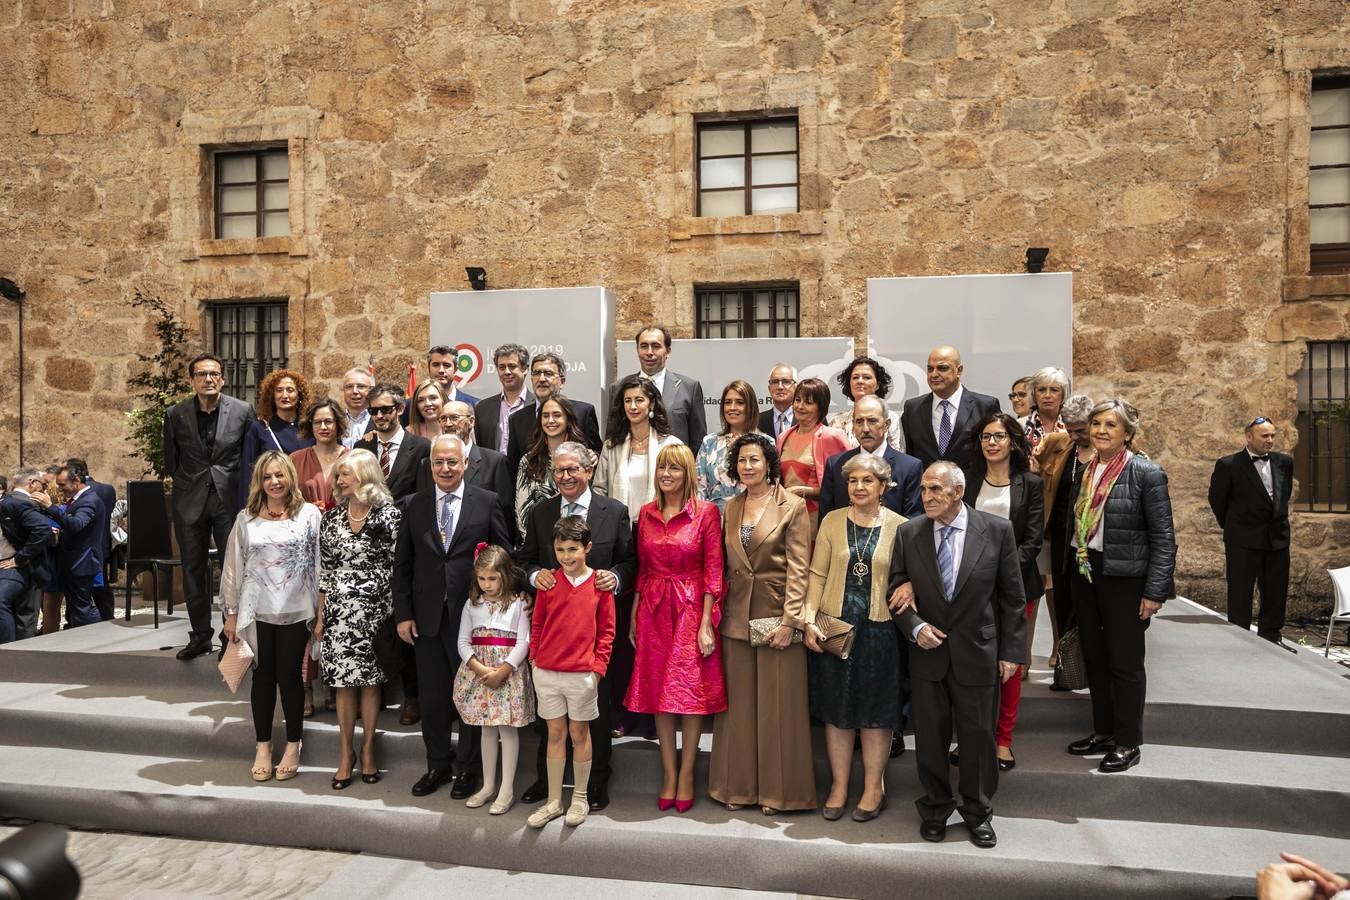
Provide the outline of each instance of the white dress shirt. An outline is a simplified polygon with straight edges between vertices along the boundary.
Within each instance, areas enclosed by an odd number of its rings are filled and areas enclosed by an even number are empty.
[[[964,539],[968,526],[968,518],[967,507],[962,503],[957,515],[949,524],[955,528],[947,539],[951,551],[954,576],[959,574],[964,548]],[[942,543],[942,528],[945,527],[939,520],[932,519],[935,553],[939,549]],[[916,642],[919,632],[927,623],[921,623],[912,630],[912,637]]]
[[[403,436],[405,435],[405,431],[400,425],[392,439],[388,441],[388,450],[390,471],[392,471],[396,463]],[[377,461],[384,451],[386,442],[379,434],[376,434],[377,447],[376,452]]]
[[[368,429],[370,417],[368,410],[363,409],[359,416],[353,417],[349,410],[344,410],[347,424],[346,433],[342,439],[341,443],[350,450],[362,438]]]
[[[1273,499],[1274,493],[1271,464],[1268,458],[1264,460],[1260,459],[1249,451],[1249,455],[1268,495]]]
[[[959,384],[955,392],[947,400],[950,405],[950,417],[952,429],[952,439],[956,438],[956,421],[964,389]],[[932,422],[932,429],[935,440],[940,440],[939,436],[943,410],[941,405],[942,399],[933,393]]]
[[[775,437],[792,427],[795,423],[795,415],[794,411],[791,407],[781,411],[774,407],[773,409],[774,419]]]
[[[453,544],[453,537],[459,526],[463,514],[464,482],[461,478],[459,485],[452,491],[447,493],[455,497],[455,501],[451,504],[450,511],[452,518],[450,532],[443,539],[443,543],[447,541]],[[448,494],[436,485],[435,490],[436,499],[435,516],[438,530],[442,521],[444,499]]]
[[[667,370],[663,368],[662,370],[652,375],[647,376],[656,386],[658,393],[664,393],[664,384]]]

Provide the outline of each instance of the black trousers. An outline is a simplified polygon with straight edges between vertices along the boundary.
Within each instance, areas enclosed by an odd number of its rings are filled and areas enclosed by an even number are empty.
[[[612,704],[606,701],[611,697],[611,680],[608,673],[597,682],[598,716],[589,722],[589,729],[592,752],[592,766],[588,785],[607,785],[611,775],[612,731]],[[547,733],[547,721],[540,716],[532,725],[539,739],[536,760],[537,780],[546,783],[547,777],[546,759]],[[567,741],[567,757],[570,763],[572,742],[569,734]],[[621,703],[622,696],[615,698],[615,703]],[[625,629],[623,640],[627,643],[627,633]],[[616,645],[618,640],[616,631]]]
[[[94,577],[64,574],[59,577],[59,583],[65,598],[65,627],[70,628],[102,622],[94,601]]]
[[[93,600],[101,621],[110,621],[115,615],[115,601],[112,589],[109,585],[107,575],[105,574],[104,585],[93,587],[92,592]]]
[[[302,656],[311,633],[305,621],[281,626],[257,621],[257,656],[251,690],[251,701],[256,740],[260,742],[270,741],[277,696],[280,692],[287,742],[302,740],[304,691],[301,675]]]
[[[212,599],[207,580],[211,539],[224,559],[234,516],[214,490],[208,492],[204,509],[195,521],[189,522],[175,514],[174,528],[183,567],[184,590],[191,626],[190,641],[196,643],[210,643],[214,633],[212,622]]]
[[[1291,553],[1287,547],[1281,550],[1263,550],[1231,546],[1225,544],[1228,621],[1244,629],[1249,629],[1251,624],[1253,587],[1259,589],[1260,599],[1258,619],[1258,633],[1261,638],[1278,643],[1285,618]]]
[[[1136,747],[1143,743],[1142,730],[1146,691],[1145,636],[1149,621],[1138,618],[1145,577],[1110,577],[1102,574],[1102,553],[1088,551],[1093,580],[1089,582],[1075,568],[1071,577],[1071,588],[1092,703],[1094,733],[1113,736],[1121,746]]]
[[[429,769],[455,768],[462,772],[481,773],[480,728],[460,721],[452,698],[452,684],[460,663],[457,646],[459,618],[457,610],[452,623],[448,607],[444,606],[438,634],[430,637],[420,636],[415,639],[414,650],[420,693],[421,726]],[[459,720],[458,746],[452,742],[452,726]]]
[[[953,809],[959,809],[962,819],[972,827],[986,822],[992,815],[992,798],[999,783],[994,734],[999,702],[999,683],[972,686],[959,684],[950,669],[942,682],[911,677],[910,688],[911,712],[915,738],[917,771],[925,794],[915,802],[923,821],[945,822]],[[959,788],[961,801],[958,807],[951,788],[948,757],[954,727],[960,745]]]

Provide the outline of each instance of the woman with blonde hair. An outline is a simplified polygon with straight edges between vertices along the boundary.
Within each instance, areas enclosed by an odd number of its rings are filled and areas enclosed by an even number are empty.
[[[407,405],[408,411],[407,432],[429,440],[443,432],[439,417],[441,409],[448,400],[438,382],[429,380],[418,387],[413,393]]]
[[[276,450],[263,451],[252,471],[245,508],[239,512],[229,539],[221,579],[219,603],[225,618],[223,630],[230,642],[246,641],[255,656],[251,701],[257,744],[252,774],[255,781],[288,780],[298,773],[303,721],[302,655],[310,636],[310,622],[314,619],[318,594],[320,512],[305,501],[299,490],[296,472],[287,454]],[[272,763],[272,724],[278,691],[281,697],[287,740],[286,751],[274,770]]]
[[[331,784],[335,791],[350,786],[355,759],[353,746],[355,722],[359,703],[364,739],[361,755],[361,778],[369,785],[381,779],[374,752],[382,685],[387,680],[375,653],[376,637],[392,614],[391,581],[395,544],[401,516],[386,486],[378,460],[369,450],[355,449],[335,465],[335,507],[324,513],[320,533],[321,574],[316,636],[321,640],[323,680],[336,694],[340,747],[337,770]]]
[[[254,471],[255,461],[264,450],[276,450],[288,455],[314,444],[313,438],[304,436],[300,429],[300,413],[307,409],[312,395],[311,387],[303,375],[285,368],[272,371],[262,379],[258,391],[257,417],[245,433],[241,448],[239,469],[241,473]],[[248,487],[241,477],[239,501],[241,507],[246,504]]]

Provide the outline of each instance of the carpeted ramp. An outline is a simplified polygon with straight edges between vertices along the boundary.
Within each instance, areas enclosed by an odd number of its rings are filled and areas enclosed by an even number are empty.
[[[0,647],[0,814],[83,826],[265,844],[336,849],[447,863],[557,874],[721,886],[845,897],[1217,897],[1255,893],[1254,871],[1288,849],[1350,872],[1350,672],[1306,651],[1296,655],[1242,632],[1192,603],[1169,602],[1149,634],[1149,695],[1143,764],[1122,775],[1100,776],[1093,760],[1069,757],[1062,747],[1090,730],[1087,696],[1048,692],[1043,665],[1049,639],[1042,616],[1033,681],[1025,686],[1016,739],[1017,769],[1003,775],[995,804],[999,846],[986,852],[969,845],[964,827],[953,824],[943,845],[923,842],[911,801],[919,794],[912,753],[891,762],[888,778],[889,809],[874,823],[826,822],[817,814],[761,815],[756,809],[730,813],[702,797],[686,816],[656,811],[659,765],[655,743],[627,738],[616,746],[611,806],[574,830],[555,822],[539,833],[524,827],[529,806],[496,818],[450,799],[447,788],[419,801],[408,792],[425,765],[420,734],[385,713],[379,747],[384,781],[335,793],[328,787],[339,746],[331,712],[306,723],[303,773],[292,782],[251,782],[252,733],[246,696],[229,695],[208,657],[184,664],[172,656],[187,634],[184,621],[171,619],[155,631],[146,615]],[[532,781],[532,739],[525,738],[517,790]],[[829,782],[823,752],[817,752],[818,785]]]

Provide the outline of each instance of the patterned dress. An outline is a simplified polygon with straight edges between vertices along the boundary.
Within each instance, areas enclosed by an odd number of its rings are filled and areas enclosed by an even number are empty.
[[[550,465],[545,465],[545,479],[541,482],[532,480],[527,474],[528,456],[522,456],[519,462],[516,479],[515,506],[518,534],[525,535],[530,512],[537,503],[558,493]]]
[[[728,708],[718,634],[724,590],[721,516],[715,504],[691,501],[666,523],[656,501],[643,506],[639,517],[637,539],[639,601],[634,612],[637,643],[634,668],[624,706],[636,713],[713,714]],[[705,658],[699,650],[698,637],[705,593],[714,597],[710,619],[714,635],[714,652]]]
[[[495,609],[486,602],[466,601],[462,612],[458,641],[459,655],[464,661],[457,670],[452,687],[452,698],[463,722],[471,725],[521,727],[536,719],[535,694],[527,661],[531,628],[530,612],[525,597],[519,596],[506,609]],[[514,669],[504,682],[496,688],[488,687],[475,676],[467,664],[471,655],[491,670],[505,662],[510,663]]]
[[[320,533],[320,588],[324,595],[321,652],[323,682],[334,687],[356,687],[383,683],[387,679],[376,659],[376,636],[392,615],[391,579],[397,531],[400,525],[401,511],[391,503],[371,508],[360,530],[354,533],[349,526],[345,505],[324,512]]]
[[[696,454],[697,490],[698,498],[715,504],[719,512],[724,512],[727,501],[743,490],[742,486],[732,480],[727,471],[727,455],[733,436],[729,434],[708,434],[704,439]]]

